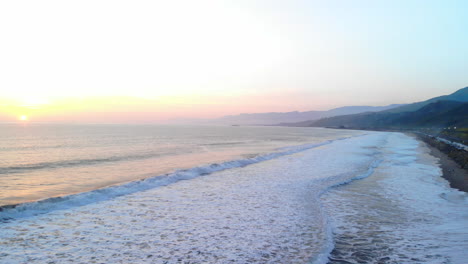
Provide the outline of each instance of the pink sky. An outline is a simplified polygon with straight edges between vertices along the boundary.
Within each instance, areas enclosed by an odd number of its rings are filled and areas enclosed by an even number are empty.
[[[466,2],[460,1],[333,1],[281,1],[253,0],[225,1],[210,0],[196,1],[135,1],[86,0],[74,2],[54,0],[36,1],[0,1],[0,73],[0,121],[14,121],[24,114],[33,122],[158,122],[175,118],[211,118],[242,113],[326,110],[340,106],[359,105],[381,106],[396,103],[409,103],[451,93],[467,85],[466,72],[468,61]]]

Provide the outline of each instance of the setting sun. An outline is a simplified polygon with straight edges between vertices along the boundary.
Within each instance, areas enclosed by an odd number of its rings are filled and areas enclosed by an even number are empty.
[[[28,120],[28,116],[24,115],[21,115],[20,118],[21,121],[27,121]]]

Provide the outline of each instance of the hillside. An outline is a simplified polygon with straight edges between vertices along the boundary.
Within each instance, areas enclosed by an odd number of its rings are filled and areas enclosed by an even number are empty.
[[[415,111],[429,104],[439,101],[451,101],[464,102],[468,102],[468,87],[465,87],[449,95],[440,96],[438,97],[432,98],[425,101],[409,104],[388,110],[386,111],[388,112],[395,113],[408,112]]]
[[[387,111],[375,113],[366,113],[354,115],[339,116],[335,117],[321,119],[311,124],[312,126],[345,128],[362,129],[396,129],[419,128],[441,128],[454,126],[461,127],[468,127],[468,102],[450,101],[435,101],[420,108],[419,110],[411,112],[400,112],[394,113]]]

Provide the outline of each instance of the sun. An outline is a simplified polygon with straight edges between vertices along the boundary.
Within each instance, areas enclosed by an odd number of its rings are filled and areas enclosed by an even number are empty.
[[[24,115],[21,115],[19,119],[22,121],[27,121],[28,120],[28,116]]]

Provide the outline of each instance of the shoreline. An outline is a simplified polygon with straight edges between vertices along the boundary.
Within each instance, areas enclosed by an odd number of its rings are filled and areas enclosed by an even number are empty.
[[[330,264],[357,263],[464,263],[463,242],[467,232],[459,231],[467,214],[462,210],[466,205],[465,194],[449,187],[447,182],[441,179],[441,162],[431,153],[431,149],[417,137],[403,133],[388,133],[386,141],[378,145],[380,151],[379,158],[384,160],[376,169],[372,176],[339,187],[325,194],[322,199],[325,208],[333,223],[335,247],[331,254]]]
[[[450,187],[464,192],[468,193],[468,152],[455,148],[455,147],[435,139],[435,138],[422,134],[406,131],[386,129],[381,130],[359,129],[346,128],[352,130],[357,130],[383,132],[394,132],[403,133],[414,138],[427,146],[431,155],[439,159],[439,165],[442,170],[442,177],[448,181]],[[342,129],[340,128],[330,128],[333,129]]]
[[[456,149],[456,148],[445,143],[436,140],[436,139],[425,136],[418,134],[411,133],[412,137],[413,136],[428,147],[431,155],[439,159],[439,164],[442,171],[442,177],[448,181],[451,188],[454,188],[464,192],[468,192],[468,170],[465,168],[463,168],[461,163],[468,158],[468,153],[464,151]]]

